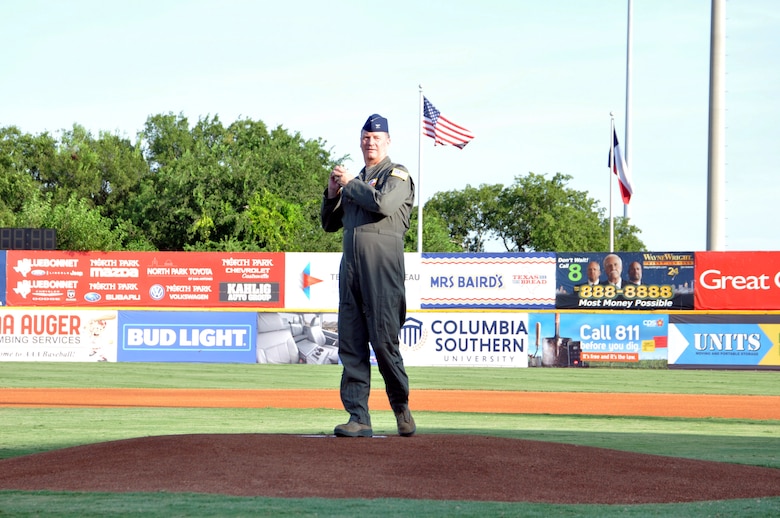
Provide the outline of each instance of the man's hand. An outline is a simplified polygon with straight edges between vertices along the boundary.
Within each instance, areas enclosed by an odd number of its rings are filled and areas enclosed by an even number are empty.
[[[332,198],[338,195],[340,189],[356,177],[348,172],[347,169],[340,165],[337,165],[332,171],[329,179],[328,190],[328,196]]]

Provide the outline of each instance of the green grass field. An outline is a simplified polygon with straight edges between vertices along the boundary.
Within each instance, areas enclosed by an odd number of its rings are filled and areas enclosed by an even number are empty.
[[[780,516],[780,498],[723,501],[668,505],[606,506],[388,500],[343,500],[244,498],[186,494],[112,494],[0,491],[0,516],[167,516],[460,516]],[[491,435],[604,447],[632,451],[780,468],[780,421],[639,417],[415,412],[419,433],[455,433]],[[75,408],[0,408],[0,459],[76,445],[134,437],[188,433],[331,433],[333,425],[344,420],[345,412],[320,409]],[[412,389],[459,389],[761,395],[780,395],[780,372],[690,371],[647,369],[538,369],[426,368],[408,368]],[[134,388],[212,388],[235,389],[325,388],[337,390],[340,376],[339,366],[285,365],[13,363],[0,363],[0,387]],[[394,433],[395,421],[390,412],[373,412],[375,433]],[[376,371],[374,390],[382,390],[381,378]]]

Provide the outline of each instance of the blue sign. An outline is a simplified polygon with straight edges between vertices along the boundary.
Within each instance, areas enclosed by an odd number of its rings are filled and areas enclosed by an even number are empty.
[[[561,364],[561,358],[567,359],[569,355],[568,349],[575,348],[580,352],[580,359],[584,362],[636,362],[644,360],[667,360],[667,336],[668,316],[664,314],[640,314],[603,312],[599,313],[567,312],[569,313],[529,313],[529,355],[539,357],[542,361],[542,366],[571,366]]]
[[[197,362],[220,363],[256,363],[257,315],[252,312],[201,312],[119,311],[118,316],[118,333],[120,342],[117,353],[117,361],[150,362]]]
[[[692,366],[708,366],[759,369],[763,368],[776,370],[780,365],[780,315],[682,315],[670,319],[669,334],[669,365],[681,367]]]

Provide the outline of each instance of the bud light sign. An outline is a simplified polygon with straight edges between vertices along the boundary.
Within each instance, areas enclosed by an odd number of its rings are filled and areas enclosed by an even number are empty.
[[[256,314],[251,312],[232,313],[224,312],[172,312],[124,311],[119,313],[119,325],[120,345],[117,356],[117,361],[161,362],[256,363]]]

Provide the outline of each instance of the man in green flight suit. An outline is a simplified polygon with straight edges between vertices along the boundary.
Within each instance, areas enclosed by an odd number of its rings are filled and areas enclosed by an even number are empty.
[[[338,319],[339,355],[343,368],[340,390],[342,403],[349,414],[348,423],[335,426],[334,435],[342,437],[371,437],[373,433],[368,405],[371,370],[369,342],[374,351],[379,370],[384,380],[390,405],[395,414],[399,435],[410,436],[416,432],[416,426],[408,407],[409,384],[399,346],[399,332],[406,318],[404,236],[409,227],[414,198],[414,184],[405,166],[391,162],[388,156],[390,141],[387,118],[373,113],[362,127],[360,144],[365,166],[356,177],[339,164],[332,171],[321,205],[321,221],[324,230],[332,233],[343,227],[343,252],[339,275],[339,312]]]

